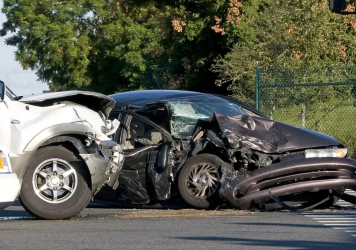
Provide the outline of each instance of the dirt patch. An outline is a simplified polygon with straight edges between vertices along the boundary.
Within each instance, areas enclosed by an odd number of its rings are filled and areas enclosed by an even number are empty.
[[[242,210],[234,210],[230,209],[224,210],[206,210],[184,209],[179,210],[142,210],[135,212],[131,212],[124,214],[117,215],[114,217],[127,218],[204,218],[225,217],[252,217],[255,212],[248,211]]]

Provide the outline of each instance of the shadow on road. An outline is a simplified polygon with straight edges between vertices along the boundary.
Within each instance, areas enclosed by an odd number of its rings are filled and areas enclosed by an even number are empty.
[[[225,223],[228,224],[242,225],[259,226],[265,226],[272,227],[270,226],[285,227],[293,227],[310,228],[328,228],[328,226],[322,225],[316,225],[296,224],[278,223],[269,223],[257,222],[253,222],[251,223]]]
[[[355,243],[338,243],[334,242],[314,241],[307,241],[285,240],[276,240],[258,239],[240,238],[218,237],[205,237],[173,237],[173,239],[189,240],[194,241],[217,241],[222,242],[229,243],[233,244],[234,243],[241,245],[250,246],[273,247],[277,247],[299,249],[307,250],[316,249],[355,249]]]
[[[25,211],[9,210],[1,210],[0,213],[0,220],[5,217],[13,217],[13,218],[17,217],[21,217],[25,218],[32,217],[29,213]]]

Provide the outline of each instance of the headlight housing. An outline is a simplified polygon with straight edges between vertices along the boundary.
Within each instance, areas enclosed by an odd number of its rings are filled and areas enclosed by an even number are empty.
[[[320,158],[329,157],[340,158],[344,158],[347,154],[347,148],[337,148],[333,149],[311,149],[305,150],[305,158]]]
[[[0,152],[0,172],[10,172],[10,166],[5,155],[1,150]]]

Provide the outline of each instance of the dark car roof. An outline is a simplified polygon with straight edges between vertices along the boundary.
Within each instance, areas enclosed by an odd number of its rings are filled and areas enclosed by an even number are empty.
[[[237,104],[245,108],[262,117],[266,117],[264,114],[250,106],[235,99],[231,97],[214,94],[210,94],[190,91],[180,90],[139,90],[135,91],[132,91],[109,95],[109,97],[113,98],[116,102],[115,107],[119,108],[120,107],[124,107],[128,105],[140,106],[144,106],[147,104],[156,102],[173,98],[181,98],[188,97],[192,98],[197,97],[204,97],[202,96],[210,97],[221,98]]]
[[[179,90],[140,90],[136,91],[132,91],[109,95],[109,97],[113,98],[116,102],[116,107],[121,107],[129,105],[129,104],[139,106],[143,106],[150,103],[156,102],[167,99],[176,98],[188,97],[199,96],[213,96],[209,94],[196,92]]]

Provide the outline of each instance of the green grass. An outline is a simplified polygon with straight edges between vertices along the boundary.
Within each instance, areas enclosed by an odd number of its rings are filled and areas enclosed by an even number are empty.
[[[349,100],[339,100],[334,102],[322,103],[318,105],[314,105],[310,108],[307,107],[306,112],[306,128],[310,129],[333,136],[340,141],[340,143],[349,149],[349,153],[351,157],[356,158],[356,126],[355,122],[356,116],[356,107],[353,106],[353,101]],[[301,110],[301,106],[294,105],[289,107],[277,108],[273,113],[273,119],[279,121],[289,124],[300,126],[302,125]],[[270,111],[261,109],[269,117]]]

